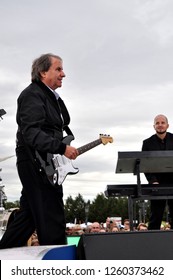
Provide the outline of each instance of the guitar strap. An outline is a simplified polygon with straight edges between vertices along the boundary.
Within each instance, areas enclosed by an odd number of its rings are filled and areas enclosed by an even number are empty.
[[[70,126],[64,126],[63,129],[66,133],[68,135],[72,135],[74,138],[74,136],[70,128],[68,127]]]
[[[62,99],[59,97],[60,98],[56,99],[57,103],[56,103],[58,106],[58,112],[60,113],[62,120],[63,118],[63,116],[61,111],[61,107],[60,103],[64,103]],[[63,128],[63,129],[66,133],[68,135],[72,135],[74,138],[75,140],[75,138],[71,130],[68,125],[64,125]],[[44,93],[46,97],[53,106],[57,109],[57,107],[52,99],[49,95],[45,94],[44,90],[43,93]]]

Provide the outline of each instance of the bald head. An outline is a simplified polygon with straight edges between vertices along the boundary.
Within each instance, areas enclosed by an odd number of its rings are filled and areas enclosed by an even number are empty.
[[[161,114],[157,115],[154,119],[154,125],[153,125],[157,135],[159,138],[163,139],[166,135],[167,130],[169,126],[167,117],[164,115]]]
[[[91,226],[91,232],[100,232],[100,230],[101,228],[99,223],[97,222],[93,222]]]
[[[161,114],[157,115],[154,119],[154,125],[156,123],[158,119],[164,119],[167,124],[168,124],[168,120],[166,116]]]

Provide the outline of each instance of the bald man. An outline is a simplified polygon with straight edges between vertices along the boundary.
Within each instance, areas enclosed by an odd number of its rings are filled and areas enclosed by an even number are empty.
[[[153,126],[156,132],[156,133],[149,138],[144,140],[143,142],[142,151],[150,151],[169,150],[173,150],[173,134],[166,131],[169,127],[168,119],[165,115],[159,114],[161,115],[157,115],[154,119],[154,124]],[[151,208],[151,212],[148,229],[151,230],[159,230],[161,225],[162,220],[166,204],[166,200],[151,200],[150,203]],[[173,173],[146,173],[145,175],[147,180],[149,184],[173,184]],[[171,229],[173,229],[173,200],[168,200],[169,211],[170,215],[170,219]]]
[[[98,222],[94,222],[91,224],[91,228],[90,232],[92,233],[96,233],[100,232],[101,228],[100,224]]]

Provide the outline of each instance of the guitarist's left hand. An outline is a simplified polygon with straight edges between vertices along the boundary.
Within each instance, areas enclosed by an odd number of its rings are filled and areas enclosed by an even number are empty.
[[[68,158],[70,159],[74,159],[72,160],[76,159],[79,154],[77,149],[69,145],[67,145],[66,148],[64,155]]]

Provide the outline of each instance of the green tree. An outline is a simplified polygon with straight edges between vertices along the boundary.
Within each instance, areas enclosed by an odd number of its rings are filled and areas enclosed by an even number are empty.
[[[70,195],[67,199],[65,205],[65,209],[66,221],[68,222],[72,222],[72,223],[76,220],[77,223],[82,222],[85,220],[85,201],[82,196],[81,194],[77,194],[79,195],[73,199]]]
[[[79,193],[74,199],[70,195],[65,202],[65,206],[66,223],[70,222],[74,223],[75,219],[77,223],[81,223],[86,221],[86,217],[89,222],[93,222],[96,221],[105,223],[107,217],[122,217],[122,223],[124,219],[129,218],[128,211],[128,197],[113,197],[107,198],[103,193],[99,193],[96,197],[92,202],[84,200],[83,196]],[[11,202],[5,201],[5,209],[15,208],[19,208],[19,201]],[[149,221],[150,209],[150,202],[145,200],[145,218],[145,222]],[[137,201],[134,206],[135,211],[136,215],[135,219],[139,221],[140,215],[140,203]],[[87,205],[89,205],[89,211],[87,214],[86,211]],[[166,214],[164,214],[164,220],[167,220]]]
[[[7,210],[11,208],[19,208],[20,204],[20,202],[18,201],[10,202],[6,201],[5,204],[5,209],[7,209]]]
[[[127,198],[107,198],[103,195],[105,194],[98,194],[90,206],[89,217],[89,219],[91,222],[96,221],[101,222],[105,222],[107,217],[122,217],[122,221],[123,220],[126,218],[128,218],[128,202]]]

